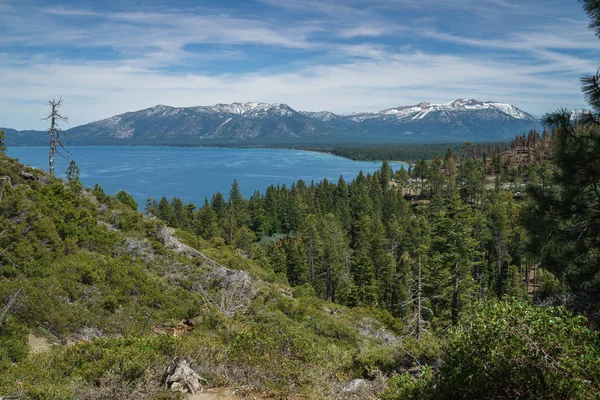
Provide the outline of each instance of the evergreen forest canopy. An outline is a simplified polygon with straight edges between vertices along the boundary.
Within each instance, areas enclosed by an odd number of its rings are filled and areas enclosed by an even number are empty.
[[[0,298],[6,302],[0,311],[0,393],[25,398],[179,398],[160,383],[164,366],[175,356],[190,358],[209,386],[236,386],[281,397],[419,399],[504,398],[594,399],[600,396],[600,194],[600,72],[582,77],[583,92],[592,109],[574,119],[567,109],[544,116],[548,130],[517,136],[509,145],[473,146],[442,150],[394,173],[386,161],[377,173],[357,176],[354,180],[273,186],[246,199],[234,180],[227,198],[219,192],[198,207],[175,198],[148,199],[142,216],[134,199],[124,191],[108,196],[99,185],[87,190],[78,182],[79,170],[72,163],[67,181],[61,181],[0,154]],[[79,344],[28,355],[27,334],[59,341],[80,340]],[[600,1],[581,1],[596,33],[600,37]]]

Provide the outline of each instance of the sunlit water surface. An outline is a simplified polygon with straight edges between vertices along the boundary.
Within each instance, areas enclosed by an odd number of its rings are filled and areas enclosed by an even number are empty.
[[[269,185],[289,185],[301,179],[308,185],[312,181],[318,182],[325,178],[337,182],[341,174],[346,180],[351,180],[362,170],[365,174],[375,172],[382,164],[378,162],[358,162],[328,154],[308,151],[273,149],[213,148],[160,147],[150,146],[121,146],[117,147],[99,146],[68,148],[81,171],[80,179],[87,187],[99,183],[107,193],[114,194],[120,190],[125,190],[135,198],[142,209],[148,196],[158,200],[164,195],[170,198],[174,196],[181,198],[185,203],[190,202],[201,205],[206,197],[210,198],[219,190],[227,199],[232,182],[236,178],[244,196],[249,197],[256,190],[264,192]],[[48,170],[48,147],[13,147],[8,149],[8,156],[18,158],[22,163]],[[63,178],[70,160],[56,157],[56,175]],[[394,163],[392,169],[400,168],[402,164]]]

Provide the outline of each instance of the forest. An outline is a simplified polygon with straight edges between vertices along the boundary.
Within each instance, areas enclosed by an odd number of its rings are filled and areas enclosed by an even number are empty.
[[[263,195],[257,191],[248,200],[242,197],[237,182],[233,182],[228,198],[219,192],[197,209],[194,204],[185,204],[178,198],[147,199],[146,213],[158,217],[170,225],[192,232],[207,240],[224,241],[272,268],[274,272],[293,286],[311,285],[318,297],[348,306],[376,306],[407,322],[406,329],[415,331],[418,336],[431,325],[439,330],[457,322],[463,304],[489,297],[501,298],[506,295],[525,298],[532,294],[540,300],[560,294],[564,285],[540,268],[540,258],[530,242],[524,215],[529,203],[525,188],[543,188],[552,176],[552,165],[548,159],[551,137],[547,131],[542,135],[534,131],[515,139],[507,150],[502,147],[467,147],[460,156],[448,148],[443,158],[436,154],[430,163],[421,158],[412,168],[393,171],[385,160],[380,170],[371,175],[360,174],[352,181],[308,183],[299,181],[289,186],[270,186]]]
[[[235,388],[238,397],[278,398],[411,399],[596,399],[600,397],[600,98],[600,71],[581,78],[582,90],[591,110],[576,113],[562,109],[544,116],[545,130],[518,134],[509,144],[467,144],[398,150],[372,147],[363,153],[348,148],[346,156],[384,158],[414,157],[408,169],[392,169],[393,163],[384,160],[379,171],[346,181],[296,182],[290,186],[272,186],[245,199],[235,179],[229,192],[186,204],[179,198],[148,199],[141,214],[134,198],[123,190],[111,196],[99,186],[84,188],[74,161],[63,180],[7,157],[0,130],[0,396],[22,399],[182,399],[184,394],[173,389],[164,368],[179,359],[188,360],[206,388]],[[582,1],[596,35],[600,37],[600,3],[590,0]]]
[[[431,160],[437,155],[442,155],[446,153],[448,149],[452,152],[458,154],[466,150],[469,151],[476,150],[479,155],[485,151],[488,155],[497,147],[505,147],[506,143],[497,142],[475,143],[462,143],[424,144],[408,144],[400,145],[396,144],[383,146],[374,145],[338,147],[326,150],[330,153],[358,161],[376,161],[380,160],[412,162],[420,159]]]

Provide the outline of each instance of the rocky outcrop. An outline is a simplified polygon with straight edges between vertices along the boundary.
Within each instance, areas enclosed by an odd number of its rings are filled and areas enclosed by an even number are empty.
[[[190,258],[200,258],[208,268],[202,273],[200,278],[193,287],[202,294],[207,305],[214,307],[219,311],[227,316],[231,316],[240,311],[245,309],[254,295],[256,291],[255,287],[248,272],[239,270],[235,270],[227,268],[199,251],[181,242],[175,235],[174,229],[167,227],[163,225],[158,228],[156,235],[157,239],[168,249],[178,254],[184,255]]]

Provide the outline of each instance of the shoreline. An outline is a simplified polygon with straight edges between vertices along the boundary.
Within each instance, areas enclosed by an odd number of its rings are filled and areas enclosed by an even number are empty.
[[[138,144],[128,143],[75,144],[71,145],[67,144],[66,147],[159,147],[186,148],[265,149],[306,151],[326,154],[354,161],[379,162],[387,161],[391,163],[402,164],[409,167],[414,165],[416,160],[422,159],[431,160],[436,154],[442,156],[449,150],[456,154],[461,152],[464,142],[452,142],[450,143],[390,144],[343,144],[323,145],[315,144],[311,145],[283,144],[182,144],[175,143],[165,144],[142,143]],[[46,147],[48,144],[29,144],[15,145],[7,144],[8,147]],[[477,145],[485,145],[498,144],[498,142],[482,142]]]

